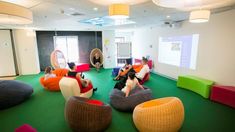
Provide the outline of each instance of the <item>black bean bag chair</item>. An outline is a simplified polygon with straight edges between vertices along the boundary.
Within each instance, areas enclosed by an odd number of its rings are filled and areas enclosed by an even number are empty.
[[[0,109],[3,109],[11,107],[20,103],[29,98],[33,92],[33,88],[29,85],[21,82],[20,81],[10,80],[0,80]]]
[[[152,99],[152,92],[149,88],[145,88],[145,90],[143,90],[137,87],[131,91],[129,96],[127,97],[125,97],[125,93],[117,89],[113,89],[110,95],[110,103],[112,107],[120,111],[127,112],[132,112],[137,105],[146,101],[148,101]]]

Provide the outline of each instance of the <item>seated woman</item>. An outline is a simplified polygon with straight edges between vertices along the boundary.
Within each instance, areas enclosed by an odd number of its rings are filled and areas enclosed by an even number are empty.
[[[93,58],[93,62],[95,65],[95,69],[96,67],[97,72],[99,72],[101,64],[101,59],[99,54],[97,52]]]
[[[120,80],[120,77],[124,76],[132,69],[132,65],[130,64],[129,60],[125,60],[125,65],[121,68],[120,69],[117,76],[113,79],[116,80]]]
[[[70,62],[72,63],[68,63],[70,70],[67,75],[68,77],[72,77],[80,80],[83,88],[87,87],[91,82],[91,81],[87,79],[83,79],[82,77],[83,75],[75,71],[76,66],[74,62]],[[93,91],[96,91],[97,89],[98,88],[93,88]]]
[[[126,97],[128,97],[131,90],[135,88],[137,86],[142,89],[143,89],[145,88],[141,85],[139,83],[136,77],[135,78],[135,73],[133,72],[129,72],[127,82],[126,80],[126,84],[125,87],[120,91],[123,91],[124,92]]]
[[[144,57],[142,59],[142,64],[143,66],[140,71],[135,74],[135,75],[137,78],[139,82],[143,79],[146,74],[149,73],[150,70],[148,64],[148,59]]]
[[[45,68],[45,75],[44,80],[48,80],[47,79],[56,77],[56,75],[52,73],[52,68],[49,66]]]

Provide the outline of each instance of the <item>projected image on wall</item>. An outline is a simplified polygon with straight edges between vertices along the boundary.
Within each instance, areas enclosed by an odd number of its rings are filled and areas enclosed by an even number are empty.
[[[181,36],[165,37],[159,37],[159,49],[158,54],[159,52],[158,58],[159,62],[180,67],[188,68],[192,69],[196,69],[196,65],[197,53],[198,48],[199,34],[194,34],[192,35]]]

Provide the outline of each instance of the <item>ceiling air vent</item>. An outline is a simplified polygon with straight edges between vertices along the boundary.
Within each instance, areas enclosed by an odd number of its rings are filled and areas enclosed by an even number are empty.
[[[85,15],[83,13],[75,12],[70,14],[72,15],[70,16],[80,16]]]

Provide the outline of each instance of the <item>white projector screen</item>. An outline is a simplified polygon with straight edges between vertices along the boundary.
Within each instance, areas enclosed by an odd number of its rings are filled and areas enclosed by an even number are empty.
[[[196,69],[196,65],[197,55],[198,48],[199,34],[194,34],[192,35],[179,36],[167,37],[159,37],[159,49],[158,54],[159,52],[158,58],[159,62],[180,67],[182,67],[192,69]]]

